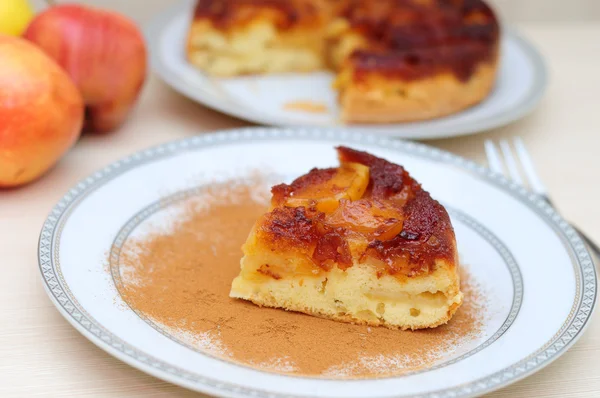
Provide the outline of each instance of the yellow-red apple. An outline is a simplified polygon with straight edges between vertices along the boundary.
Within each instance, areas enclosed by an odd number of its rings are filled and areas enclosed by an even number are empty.
[[[65,152],[75,143],[81,132],[84,114],[84,105],[79,91],[65,71],[42,51],[24,39],[4,35],[0,36],[0,187],[15,187],[31,181],[40,176],[56,163]]]
[[[146,77],[147,61],[146,49],[143,36],[132,21],[116,13],[86,6],[70,4],[51,6],[35,17],[24,33],[25,38],[37,44],[66,70],[82,93],[86,107],[86,115],[85,126],[88,131],[105,132],[113,130],[123,123],[137,99]]]

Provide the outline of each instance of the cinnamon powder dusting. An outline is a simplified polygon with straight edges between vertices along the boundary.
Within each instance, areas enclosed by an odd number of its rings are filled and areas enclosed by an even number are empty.
[[[288,374],[335,378],[357,378],[392,376],[428,367],[481,336],[483,327],[481,317],[485,305],[478,287],[469,280],[468,274],[463,273],[461,288],[465,295],[463,304],[449,323],[434,329],[414,331],[400,331],[342,323],[278,309],[262,308],[246,301],[228,298],[231,282],[240,270],[241,247],[256,219],[267,210],[267,191],[262,183],[246,183],[220,185],[177,205],[177,217],[167,229],[152,228],[141,237],[129,237],[123,245],[118,263],[113,263],[122,277],[118,287],[125,302],[142,317],[175,339],[199,351],[257,369]]]

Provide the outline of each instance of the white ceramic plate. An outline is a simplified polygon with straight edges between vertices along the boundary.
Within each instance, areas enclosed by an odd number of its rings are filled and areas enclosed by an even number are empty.
[[[490,96],[480,104],[457,114],[429,121],[397,124],[375,125],[342,125],[337,116],[337,106],[334,91],[330,88],[333,74],[326,72],[303,74],[286,74],[271,76],[256,76],[226,79],[211,78],[191,66],[186,60],[184,51],[188,26],[192,13],[189,5],[178,5],[161,14],[149,27],[147,34],[153,68],[165,82],[182,94],[202,104],[219,111],[254,123],[277,126],[321,126],[359,130],[365,130],[382,135],[416,139],[428,139],[461,135],[484,131],[512,122],[524,116],[535,107],[542,96],[547,82],[547,73],[542,57],[528,42],[509,29],[504,32],[501,47],[502,58],[497,85]],[[285,110],[285,104],[299,100],[327,104],[330,112],[319,114]]]
[[[50,298],[69,322],[96,345],[131,365],[157,377],[188,388],[217,395],[239,397],[467,397],[497,389],[539,370],[562,354],[581,334],[594,308],[597,285],[594,265],[580,238],[568,224],[543,200],[484,168],[462,158],[427,146],[369,135],[334,130],[249,128],[199,136],[161,145],[135,154],[94,173],[71,189],[54,208],[43,226],[39,246],[40,269]],[[159,332],[124,305],[105,266],[107,253],[117,256],[124,239],[150,219],[168,221],[160,213],[169,211],[171,205],[208,182],[242,175],[251,169],[271,169],[289,180],[316,166],[329,166],[337,163],[334,147],[340,143],[368,151],[404,165],[418,181],[449,209],[456,232],[462,263],[468,264],[472,276],[488,293],[492,300],[483,320],[483,332],[477,339],[445,356],[429,369],[399,377],[345,381],[281,375],[264,372],[209,356],[177,342],[174,337]]]

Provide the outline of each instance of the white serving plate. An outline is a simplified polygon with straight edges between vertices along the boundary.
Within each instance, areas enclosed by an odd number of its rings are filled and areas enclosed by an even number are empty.
[[[579,236],[547,203],[501,176],[464,159],[428,146],[370,135],[338,130],[247,128],[194,137],[161,145],[132,155],[93,174],[73,187],[54,208],[42,228],[39,246],[40,269],[48,294],[63,316],[90,341],[126,363],[164,380],[195,390],[220,396],[239,397],[468,397],[498,389],[541,369],[564,353],[582,333],[594,308],[597,288],[594,264]],[[183,195],[216,180],[245,175],[250,169],[275,170],[288,181],[314,167],[332,166],[337,163],[333,147],[340,144],[366,150],[404,165],[432,196],[448,206],[456,232],[461,262],[468,265],[473,279],[485,289],[491,299],[483,321],[483,334],[474,341],[459,347],[429,368],[403,376],[360,380],[334,380],[284,375],[260,371],[205,354],[152,327],[123,302],[106,267],[107,253],[118,256],[117,248],[148,219],[168,221],[161,214],[168,211]]]

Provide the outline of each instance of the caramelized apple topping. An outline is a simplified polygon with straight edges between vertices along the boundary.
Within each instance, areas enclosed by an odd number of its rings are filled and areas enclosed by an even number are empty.
[[[400,166],[369,154],[340,146],[338,152],[341,163],[340,168],[314,169],[289,184],[281,184],[273,187],[272,211],[265,215],[258,233],[272,250],[293,250],[304,255],[308,263],[324,270],[330,270],[334,265],[343,270],[353,265],[352,254],[361,262],[368,260],[377,265],[377,272],[381,277],[384,273],[412,276],[433,271],[435,260],[441,258],[452,260],[454,233],[446,210],[437,202]],[[262,273],[266,274],[268,269],[262,269]]]
[[[319,212],[330,213],[337,209],[341,200],[356,200],[361,198],[365,191],[369,182],[369,168],[359,163],[345,162],[337,169],[313,169],[306,175],[296,180],[290,185],[281,184],[273,189],[273,200],[277,203],[281,203],[289,207],[315,207]]]
[[[391,274],[399,272],[411,276],[433,271],[435,258],[449,258],[454,240],[454,232],[447,213],[441,204],[431,198],[425,190],[416,192],[415,197],[404,207],[405,219],[402,231],[391,240],[384,241],[380,239],[376,239],[370,242],[366,251],[366,255],[382,259],[389,265]]]
[[[383,159],[374,156],[366,152],[359,151],[345,147],[338,147],[337,149],[340,162],[350,162],[359,163],[368,167],[370,172],[370,183],[369,188],[372,197],[382,199],[392,199],[397,196],[401,196],[421,188],[419,184],[413,179],[409,175],[402,166],[394,164]]]
[[[391,239],[397,235],[402,231],[403,221],[402,211],[388,203],[378,200],[361,199],[354,201],[342,200],[338,209],[327,218],[327,222],[334,227],[340,227],[363,234],[374,239],[378,239],[383,241]]]
[[[205,18],[211,21],[213,25],[223,28],[230,28],[251,23],[260,17],[271,20],[281,29],[288,29],[299,26],[312,26],[320,23],[323,18],[323,12],[316,8],[312,1],[302,0],[222,0],[217,2],[212,0],[197,0],[194,12],[194,19],[201,19]]]
[[[317,262],[320,267],[326,270],[329,270],[337,265],[339,269],[346,269],[352,266],[352,259],[348,243],[340,233],[333,231],[327,233],[318,239],[313,255],[313,259]]]

